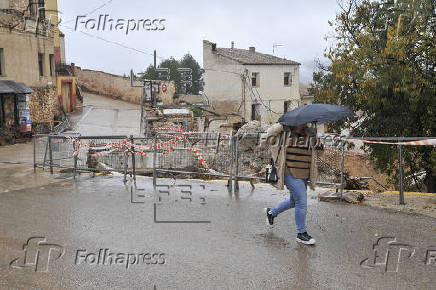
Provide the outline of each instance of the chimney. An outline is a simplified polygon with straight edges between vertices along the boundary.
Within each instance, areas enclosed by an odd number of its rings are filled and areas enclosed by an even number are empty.
[[[71,65],[72,75],[75,76],[77,75],[75,63],[71,63]]]
[[[216,49],[216,43],[213,43],[207,40],[203,40],[203,51],[215,51]]]
[[[255,53],[255,47],[249,47],[249,52],[251,53]]]
[[[231,41],[231,49],[234,49],[234,41]]]

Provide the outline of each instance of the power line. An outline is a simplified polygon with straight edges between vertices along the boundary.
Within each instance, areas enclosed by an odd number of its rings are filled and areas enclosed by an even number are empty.
[[[104,7],[111,3],[114,0],[110,0],[108,1],[107,1],[101,5],[88,12],[83,15],[86,16],[87,16],[94,13]],[[65,22],[64,23],[64,24],[69,23],[75,20],[76,19],[71,19]]]
[[[74,28],[67,26],[63,24],[59,24],[72,31],[80,32],[81,33],[89,37],[90,37],[101,40],[105,42],[119,46],[123,48],[138,52],[139,53],[146,55],[154,56],[154,54],[153,53],[149,53],[139,49],[132,47],[126,45],[122,43],[106,39],[102,37],[95,35],[79,30],[79,31],[74,29]],[[160,56],[156,56],[160,59],[164,59],[164,58]]]
[[[252,84],[246,80],[245,76],[244,79],[244,80],[249,86],[249,88],[252,95],[256,98],[256,95],[253,93],[256,92],[257,93],[257,97],[258,97],[261,103],[265,108],[266,110],[271,112],[277,115],[281,115],[282,114],[278,113],[271,109],[271,107],[266,105],[264,102],[257,89],[253,88]],[[252,96],[250,95],[251,100],[254,102]]]
[[[250,96],[252,102],[255,103],[255,101],[253,98],[253,96],[258,98],[263,106],[268,111],[273,113],[277,115],[281,115],[282,114],[278,113],[271,109],[271,107],[265,104],[257,89],[255,91],[254,89],[249,81],[247,81],[248,75],[243,74],[245,73],[240,73],[232,71],[219,70],[211,69],[203,69],[206,71],[212,71],[228,73],[235,74],[241,77],[241,78],[244,82],[248,84],[250,92],[249,96]],[[239,111],[242,105],[242,101],[238,109],[238,111]]]
[[[243,73],[239,73],[230,71],[219,70],[209,69],[203,69],[205,70],[221,72],[230,73],[238,75],[249,85],[250,93],[250,98],[254,104],[255,100],[253,100],[253,96],[256,98],[254,91],[257,93],[257,97],[258,97],[262,105],[269,111],[277,115],[281,115],[282,114],[278,113],[271,109],[271,107],[266,105],[263,100],[258,91],[254,89],[250,83],[251,82],[248,82]],[[121,43],[103,38],[83,31],[78,31],[79,32],[89,37],[95,38],[101,40],[105,42],[119,46],[123,48],[135,51],[142,54],[147,55],[154,56],[154,54],[152,53],[148,53],[139,49],[132,47],[130,47]],[[59,24],[72,31],[77,31],[73,28],[65,25],[63,24]],[[164,60],[165,58],[162,57],[157,55],[157,58]],[[237,109],[239,110],[241,106]]]

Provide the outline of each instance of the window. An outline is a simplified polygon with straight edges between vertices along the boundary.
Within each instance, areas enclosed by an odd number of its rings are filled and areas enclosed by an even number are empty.
[[[50,76],[54,76],[55,67],[54,66],[54,55],[52,54],[50,54],[49,57],[50,72]]]
[[[36,18],[37,14],[37,2],[36,4],[35,0],[29,0],[30,14],[31,16]]]
[[[260,104],[252,104],[251,113],[251,120],[256,120],[260,122],[261,121],[260,108]]]
[[[0,127],[1,129],[4,125],[5,120],[4,119],[4,114],[3,101],[3,97],[4,96],[0,95]]]
[[[38,53],[38,57],[39,73],[40,77],[44,76],[44,54],[40,53]]]
[[[255,87],[259,87],[259,73],[252,73],[252,86]]]
[[[5,66],[4,49],[2,48],[0,48],[0,76],[4,76],[5,74]]]
[[[44,0],[38,0],[38,5],[39,17],[41,20],[45,20],[46,19],[45,14],[45,5]]]
[[[288,112],[291,107],[290,106],[290,101],[285,101],[284,104],[284,113]]]
[[[285,72],[284,75],[284,86],[292,86],[292,76],[290,72]]]

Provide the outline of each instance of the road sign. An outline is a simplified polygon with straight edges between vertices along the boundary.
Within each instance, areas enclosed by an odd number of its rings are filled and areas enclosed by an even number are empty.
[[[167,87],[167,86],[164,82],[161,87],[161,91],[164,93],[166,93],[168,88]]]

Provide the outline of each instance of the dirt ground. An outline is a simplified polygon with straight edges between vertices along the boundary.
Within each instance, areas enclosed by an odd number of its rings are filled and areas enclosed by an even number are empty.
[[[377,182],[371,180],[367,180],[371,190],[374,191],[393,190],[392,186],[387,183],[388,176],[378,171],[370,160],[368,155],[351,151],[345,153],[344,164],[344,172],[353,177],[373,177]],[[320,159],[325,162],[330,166],[325,173],[328,175],[336,175],[336,182],[339,182],[340,178],[341,158],[340,150],[331,148],[327,148],[319,154]],[[382,184],[385,188],[379,185]],[[322,172],[322,167],[321,168],[321,174]]]
[[[405,194],[405,205],[399,205],[399,194],[373,193],[368,193],[370,194],[365,194],[365,198],[361,205],[366,205],[371,207],[375,207],[406,213],[421,214],[435,218],[436,218],[436,194],[432,196],[410,195]]]
[[[355,190],[345,190],[343,194],[343,200],[345,202],[359,206],[365,206],[383,209],[384,210],[394,212],[399,212],[411,214],[419,214],[428,216],[436,219],[436,194],[424,193],[405,192],[405,196],[404,198],[405,202],[404,206],[399,204],[399,192],[391,191],[378,192]],[[318,199],[323,202],[338,202],[340,194],[333,188],[321,190],[318,187]]]

